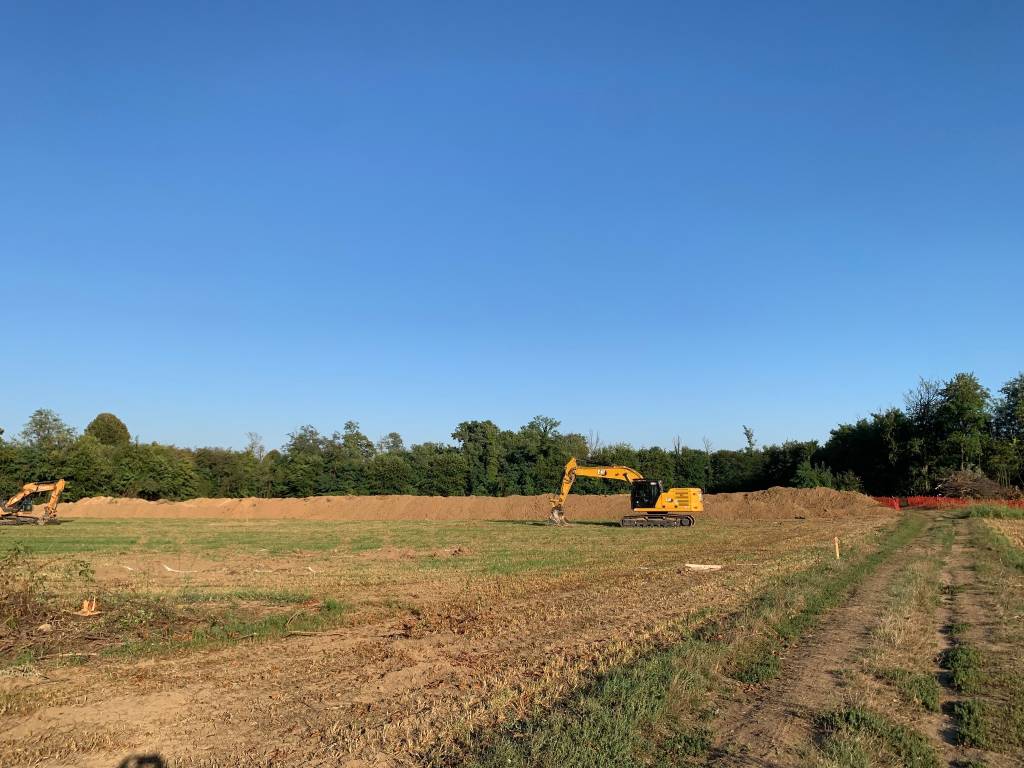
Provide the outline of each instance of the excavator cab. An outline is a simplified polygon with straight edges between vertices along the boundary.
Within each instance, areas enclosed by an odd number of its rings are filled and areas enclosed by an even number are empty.
[[[632,510],[643,509],[654,509],[663,492],[662,482],[658,480],[642,479],[632,480],[630,505]]]

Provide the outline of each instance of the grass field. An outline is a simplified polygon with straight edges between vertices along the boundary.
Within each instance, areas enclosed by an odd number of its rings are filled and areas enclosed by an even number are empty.
[[[524,522],[347,522],[178,520],[78,520],[57,527],[10,527],[0,538],[3,607],[0,764],[114,766],[130,754],[161,753],[175,766],[286,765],[670,766],[763,764],[822,766],[977,764],[1007,766],[1021,742],[1018,661],[1007,649],[1020,642],[1020,556],[1011,534],[1022,521],[915,512],[907,516],[702,523],[692,529],[638,530],[591,522],[560,529]],[[94,596],[100,614],[86,617],[71,613]],[[718,572],[693,572],[686,563],[722,565]],[[841,539],[843,559],[833,557],[833,536]]]
[[[763,525],[704,526],[687,531],[626,531],[615,525],[581,522],[553,536],[547,525],[514,522],[448,523],[335,523],[296,521],[221,522],[208,520],[78,520],[58,526],[22,526],[5,530],[0,546],[8,578],[20,574],[40,599],[38,616],[43,624],[47,610],[67,611],[96,596],[102,614],[90,623],[69,619],[51,623],[54,631],[7,638],[7,662],[20,663],[51,654],[133,652],[171,650],[177,644],[217,643],[360,620],[374,620],[426,606],[452,594],[497,586],[519,576],[542,581],[591,574],[599,581],[602,571],[631,562],[639,571],[676,566],[682,552],[696,561],[713,552],[716,560],[737,564],[761,557],[768,549],[759,543]],[[809,532],[808,526],[771,524],[797,543]],[[290,618],[286,628],[274,620],[286,612]]]

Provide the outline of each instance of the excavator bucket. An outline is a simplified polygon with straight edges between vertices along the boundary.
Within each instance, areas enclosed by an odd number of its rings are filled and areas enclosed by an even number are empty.
[[[564,513],[561,507],[557,506],[552,506],[549,518],[549,523],[556,525],[565,525]]]

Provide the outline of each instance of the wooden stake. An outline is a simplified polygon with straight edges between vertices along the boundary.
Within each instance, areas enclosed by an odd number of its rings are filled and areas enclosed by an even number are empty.
[[[833,540],[836,560],[840,560],[840,543],[837,535]]]

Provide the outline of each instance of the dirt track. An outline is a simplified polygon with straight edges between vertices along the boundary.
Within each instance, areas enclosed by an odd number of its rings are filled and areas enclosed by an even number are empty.
[[[371,496],[328,496],[291,499],[199,499],[177,502],[99,497],[61,505],[60,516],[70,518],[183,518],[339,520],[543,520],[549,513],[549,495],[533,496],[481,497]],[[705,496],[706,515],[724,520],[809,518],[822,519],[866,515],[889,514],[866,495],[822,488],[814,489],[773,488],[751,493],[714,494]],[[566,520],[614,520],[629,511],[629,501],[626,495],[578,495],[570,498],[566,505]]]

